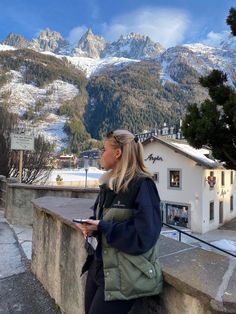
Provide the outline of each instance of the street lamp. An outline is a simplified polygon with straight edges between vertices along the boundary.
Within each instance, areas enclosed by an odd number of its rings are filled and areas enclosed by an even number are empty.
[[[87,177],[89,166],[89,160],[87,156],[84,156],[84,167],[86,176],[85,177],[85,188],[87,188]]]

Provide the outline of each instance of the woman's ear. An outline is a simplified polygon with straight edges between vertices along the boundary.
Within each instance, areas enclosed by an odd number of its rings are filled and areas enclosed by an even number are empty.
[[[115,152],[115,158],[118,159],[120,158],[122,154],[122,150],[119,148],[117,148]]]

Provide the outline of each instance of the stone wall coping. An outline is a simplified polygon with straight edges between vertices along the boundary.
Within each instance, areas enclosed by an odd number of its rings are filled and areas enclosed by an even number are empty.
[[[179,291],[195,297],[205,304],[209,305],[214,311],[218,311],[224,313],[236,313],[236,259],[232,257],[201,249],[197,246],[190,245],[162,236],[160,238],[160,254],[159,256],[163,271],[164,281],[174,287]],[[32,201],[36,209],[44,212],[72,227],[78,229],[72,221],[73,217],[80,218],[87,218],[92,214],[91,207],[95,201],[90,199],[76,198],[50,197],[42,197]]]
[[[56,197],[47,196],[32,200],[33,205],[37,210],[44,211],[48,214],[57,219],[78,230],[75,223],[71,220],[74,218],[83,218],[85,219],[90,217],[93,213],[92,208],[95,202],[95,199],[78,198]]]
[[[100,188],[84,188],[68,186],[63,186],[45,185],[33,185],[21,183],[8,183],[8,187],[12,187],[21,189],[25,189],[42,190],[58,190],[75,191],[91,193],[98,193],[99,189]]]

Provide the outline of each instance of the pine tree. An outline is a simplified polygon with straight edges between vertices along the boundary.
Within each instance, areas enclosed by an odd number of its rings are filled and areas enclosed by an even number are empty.
[[[200,79],[200,83],[209,90],[209,94],[212,98],[206,100],[199,106],[196,104],[189,106],[186,116],[183,122],[183,132],[185,137],[193,147],[200,148],[204,145],[207,145],[212,151],[213,156],[217,159],[225,163],[226,168],[236,169],[236,92],[226,85],[227,79],[225,74],[217,70],[213,70],[208,76]]]
[[[229,12],[229,16],[228,16],[226,21],[229,26],[230,26],[232,35],[236,36],[236,8],[231,8]]]
[[[218,160],[224,163],[225,167],[236,170],[236,91],[227,85],[227,75],[222,72],[214,69],[208,76],[199,78],[199,81],[202,86],[208,89],[210,98],[206,100],[200,105],[195,104],[189,105],[186,116],[183,122],[183,133],[185,137],[193,147],[200,148],[204,145],[208,146],[212,151],[213,156]],[[232,35],[236,36],[236,9],[231,8],[226,22],[231,26]]]

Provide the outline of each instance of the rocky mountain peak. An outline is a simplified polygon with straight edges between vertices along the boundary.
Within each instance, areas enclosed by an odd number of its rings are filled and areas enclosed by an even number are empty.
[[[69,46],[69,42],[63,38],[63,37],[59,32],[53,31],[48,28],[44,29],[46,30],[41,31],[38,37],[32,40],[30,44],[30,48],[31,48],[38,51],[50,51],[56,53],[62,53]]]
[[[98,58],[100,57],[102,52],[105,48],[107,44],[106,40],[103,37],[95,35],[94,34],[91,28],[89,28],[86,32],[81,38],[78,43],[78,46],[75,48],[74,53],[75,56],[80,56],[94,58]]]
[[[121,35],[118,40],[110,44],[104,52],[104,56],[122,57],[136,59],[141,59],[154,58],[160,55],[165,49],[158,43],[153,42],[150,37],[135,33],[131,33],[127,35]]]
[[[15,34],[16,33],[9,33],[9,34],[6,38],[2,43],[6,45],[12,46],[17,48],[22,49],[27,48],[29,44],[29,42],[24,36]]]
[[[48,28],[45,28],[47,29],[41,31],[38,37],[39,40],[48,40],[46,41],[55,40],[62,40],[64,39],[60,33],[55,31],[53,31]]]

